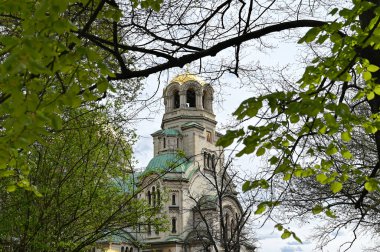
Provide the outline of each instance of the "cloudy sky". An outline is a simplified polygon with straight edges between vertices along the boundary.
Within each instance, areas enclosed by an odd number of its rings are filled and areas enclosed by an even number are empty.
[[[163,100],[159,99],[162,95],[162,90],[167,81],[174,77],[178,73],[185,72],[179,68],[169,72],[167,77],[161,77],[159,82],[157,76],[152,76],[147,79],[145,85],[145,89],[142,94],[142,98],[150,97],[155,94],[154,98],[159,100],[147,109],[143,110],[139,117],[146,118],[135,125],[138,134],[140,138],[135,146],[135,155],[138,162],[137,166],[141,168],[145,167],[153,156],[153,143],[150,134],[154,132],[160,128],[162,116],[164,112]],[[255,230],[258,240],[259,251],[266,252],[282,252],[317,251],[334,252],[339,251],[339,246],[343,243],[351,239],[352,235],[349,231],[343,230],[334,241],[322,250],[316,247],[316,242],[308,239],[312,233],[311,226],[316,223],[300,226],[296,222],[289,227],[302,239],[303,243],[301,244],[290,238],[286,240],[280,239],[281,233],[274,229],[274,223],[266,223],[263,227]],[[251,89],[239,89],[227,86],[220,88],[222,92],[214,106],[214,111],[217,118],[219,130],[223,132],[223,128],[224,122],[228,122],[232,119],[231,114],[244,99],[254,95]],[[290,59],[295,57],[298,53],[298,47],[283,43],[274,50],[267,54],[257,53],[254,55],[261,64],[270,65],[274,66],[288,64]],[[355,252],[359,251],[363,251],[363,248],[373,245],[374,241],[367,237],[360,237],[354,245],[349,251]],[[248,158],[235,161],[235,165],[243,167],[252,167],[252,160]],[[227,76],[224,82],[238,82],[235,76]],[[259,227],[262,223],[254,223]]]

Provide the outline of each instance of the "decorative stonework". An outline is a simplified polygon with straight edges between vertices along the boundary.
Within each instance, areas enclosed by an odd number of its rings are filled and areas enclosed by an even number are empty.
[[[213,192],[209,182],[200,172],[222,164],[221,149],[214,144],[220,135],[215,129],[216,123],[212,105],[214,91],[211,86],[202,80],[198,76],[187,73],[173,78],[165,88],[163,93],[165,108],[165,112],[162,122],[162,128],[152,134],[154,146],[154,156],[145,170],[146,176],[141,183],[146,187],[140,197],[152,198],[153,185],[157,193],[157,184],[167,199],[161,209],[163,216],[169,217],[169,230],[158,234],[152,229],[149,236],[143,232],[137,234],[135,239],[149,246],[149,249],[138,251],[161,251],[165,252],[172,251],[180,252],[191,251],[198,251],[199,245],[192,237],[197,224],[196,215],[193,211],[196,203],[192,198],[209,199]],[[225,202],[226,210],[230,216],[239,213],[240,209],[236,199],[232,197]],[[212,206],[208,211],[214,211],[211,220],[217,227],[218,213]],[[185,157],[178,155],[178,151],[184,153]],[[219,157],[219,162],[215,161]]]

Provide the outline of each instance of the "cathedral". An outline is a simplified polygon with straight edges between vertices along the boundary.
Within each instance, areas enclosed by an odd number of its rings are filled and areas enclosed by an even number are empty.
[[[254,251],[254,246],[248,242],[242,240],[242,208],[236,197],[237,193],[227,171],[222,149],[215,144],[221,134],[216,131],[216,122],[213,110],[213,88],[196,75],[186,73],[177,76],[169,82],[163,91],[165,110],[160,129],[151,134],[153,138],[154,156],[139,177],[139,186],[142,190],[138,197],[145,198],[150,205],[155,206],[160,204],[162,213],[168,220],[168,228],[163,231],[159,231],[150,225],[146,225],[137,231],[131,231],[129,240],[114,240],[107,244],[107,251],[130,252],[135,251],[154,252],[233,251]]]

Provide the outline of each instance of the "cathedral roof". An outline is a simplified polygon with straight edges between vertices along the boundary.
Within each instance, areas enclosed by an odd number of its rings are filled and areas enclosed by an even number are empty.
[[[154,136],[158,135],[171,136],[177,136],[181,135],[180,131],[179,131],[175,129],[165,129],[163,130],[159,130],[155,132],[152,134],[150,135]]]
[[[194,128],[192,127],[198,128],[202,130],[206,129],[203,126],[197,122],[188,122],[186,123],[181,125],[181,129],[184,130],[188,128]]]
[[[186,172],[186,170],[190,167],[191,163],[191,162],[184,157],[180,155],[176,152],[169,152],[167,153],[162,153],[157,155],[151,159],[148,165],[145,170],[145,172],[149,172],[149,171],[162,173],[167,172]]]
[[[185,72],[187,73],[177,75],[177,76],[172,79],[169,83],[169,84],[174,83],[183,84],[189,81],[194,81],[202,85],[206,85],[207,83],[200,77],[194,74],[190,74],[189,72]]]

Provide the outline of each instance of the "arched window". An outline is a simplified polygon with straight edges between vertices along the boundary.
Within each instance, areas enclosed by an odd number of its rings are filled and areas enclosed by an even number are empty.
[[[174,108],[179,108],[180,106],[180,98],[179,91],[177,90],[175,91],[174,92]]]
[[[215,170],[216,163],[215,162],[215,155],[213,155],[212,154],[211,159],[212,168]]]
[[[204,152],[204,166],[206,169],[207,165],[207,159],[208,155],[207,152]]]
[[[126,249],[122,246],[120,251],[122,252],[126,251],[123,249]]]
[[[172,228],[171,232],[174,233],[176,233],[176,218],[172,218]]]
[[[172,194],[172,205],[176,205],[176,195],[174,194]]]
[[[207,167],[210,168],[211,168],[211,154],[208,154],[207,157]]]
[[[160,205],[161,201],[161,199],[160,190],[158,186],[157,189],[157,204]]]
[[[150,206],[151,204],[151,194],[149,190],[148,192],[148,202]]]
[[[166,138],[164,136],[163,141],[163,148],[166,148]]]
[[[189,107],[196,107],[196,94],[194,90],[193,89],[189,89],[188,91],[187,89],[186,95],[187,99],[186,101]]]
[[[156,193],[155,188],[153,185],[152,191],[153,205],[155,208],[156,204]]]
[[[133,248],[131,247],[129,251],[129,252],[133,252]]]

